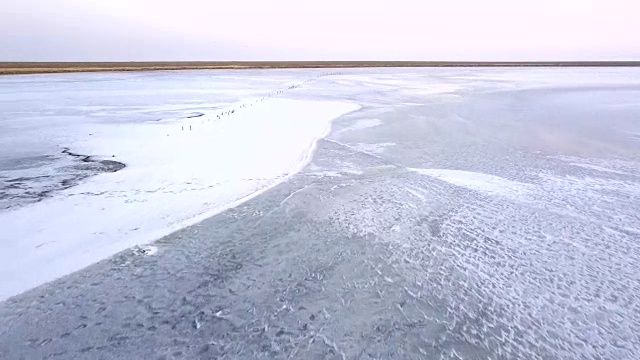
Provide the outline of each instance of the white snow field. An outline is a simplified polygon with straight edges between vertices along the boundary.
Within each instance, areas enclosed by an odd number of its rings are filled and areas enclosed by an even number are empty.
[[[216,104],[215,93],[209,104],[184,104],[171,107],[184,113],[159,114],[170,118],[159,121],[136,121],[136,114],[143,118],[149,112],[158,111],[154,100],[147,98],[148,105],[132,107],[80,107],[80,115],[68,116],[70,109],[62,109],[57,127],[40,123],[42,133],[60,149],[69,148],[73,153],[90,155],[97,159],[118,160],[127,165],[120,171],[95,175],[40,201],[0,211],[0,300],[75,271],[137,244],[145,244],[242,202],[276,185],[301,169],[309,160],[317,140],[327,134],[332,120],[360,106],[346,102],[315,101],[275,98],[283,92],[279,88],[293,85],[278,83],[288,79],[277,78],[268,85],[278,90],[272,93],[240,91],[237,99],[226,99]],[[54,104],[63,106],[67,97],[82,101],[88,96],[64,83],[59,86],[61,91],[50,95]],[[33,141],[32,123],[14,123],[13,142],[23,144]],[[50,77],[55,81],[62,79],[95,82],[95,76],[83,74]],[[100,116],[120,115],[125,121],[85,121],[96,113]],[[140,91],[120,91],[117,96],[136,97],[148,93],[146,87]],[[10,94],[3,90],[4,101],[15,100],[26,93]],[[53,172],[45,166],[32,169],[33,175]],[[214,80],[213,85],[230,87],[228,83]],[[40,109],[36,109],[44,119],[51,117]],[[25,116],[19,108],[14,114]],[[6,117],[4,126],[13,119]]]

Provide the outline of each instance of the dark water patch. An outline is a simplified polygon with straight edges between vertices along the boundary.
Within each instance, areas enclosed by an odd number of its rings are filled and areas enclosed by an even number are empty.
[[[204,113],[197,112],[195,113],[194,113],[186,117],[188,119],[190,118],[194,118],[201,117],[205,115]]]
[[[72,152],[66,147],[61,153],[68,156],[46,155],[26,158],[3,160],[2,167],[7,172],[0,180],[0,210],[15,208],[40,201],[52,196],[57,192],[75,186],[88,177],[101,173],[118,171],[124,168],[125,164],[114,160],[102,159],[95,159],[91,156]]]
[[[41,155],[39,156],[20,157],[16,158],[0,159],[0,171],[5,171],[27,169],[42,166],[55,160],[57,158],[53,155]],[[0,177],[7,177],[5,176],[0,176]]]
[[[18,183],[31,181],[35,181],[49,178],[49,176],[35,176],[33,177],[20,177],[7,180],[6,181],[6,182],[13,183]]]
[[[97,160],[92,158],[92,156],[88,155],[79,154],[71,152],[67,147],[61,152],[63,153],[79,159],[84,163],[89,163],[98,165],[102,165],[94,168],[90,168],[90,170],[96,170],[100,172],[115,172],[122,169],[126,166],[125,164],[117,161],[111,160]]]

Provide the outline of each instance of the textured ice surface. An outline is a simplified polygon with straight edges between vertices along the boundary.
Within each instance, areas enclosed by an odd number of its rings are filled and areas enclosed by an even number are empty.
[[[356,122],[356,123],[341,130],[338,132],[353,131],[360,130],[381,125],[383,123],[378,119],[364,119]]]
[[[377,155],[383,153],[387,147],[393,146],[397,144],[393,143],[376,143],[372,144],[362,143],[357,143],[352,145],[353,148],[359,151],[365,152],[366,153],[375,154]]]
[[[640,359],[640,159],[640,143],[629,134],[640,134],[640,71],[636,69],[467,69],[346,69],[343,74],[319,78],[285,95],[291,99],[359,103],[363,108],[334,120],[336,131],[320,141],[311,163],[301,172],[250,201],[154,242],[157,252],[135,248],[0,304],[0,358],[94,358],[373,359]],[[361,127],[373,118],[381,121],[374,127]],[[306,79],[308,71],[287,72]]]

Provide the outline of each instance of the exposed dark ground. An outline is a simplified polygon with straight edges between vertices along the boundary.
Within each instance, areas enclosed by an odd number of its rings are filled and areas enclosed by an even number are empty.
[[[563,83],[532,88],[506,79],[498,89],[491,79],[451,93],[425,94],[396,83],[401,76],[392,74],[375,80],[368,76],[341,76],[316,86],[315,93],[325,89],[326,96],[362,101],[363,109],[336,120],[333,132],[319,143],[312,162],[300,174],[246,203],[157,241],[155,255],[142,248],[132,249],[73,274],[0,303],[0,359],[11,359],[606,359],[637,359],[640,355],[640,150],[637,96],[640,92],[639,83],[605,86]],[[387,80],[384,90],[361,95],[356,84]],[[461,81],[458,73],[436,73],[440,80]],[[407,78],[435,75],[407,74]]]

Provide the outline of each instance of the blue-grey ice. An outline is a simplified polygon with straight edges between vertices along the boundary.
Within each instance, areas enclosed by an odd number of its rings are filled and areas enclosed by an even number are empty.
[[[159,73],[43,75],[0,77],[0,175],[0,279],[4,297],[16,295],[0,304],[0,358],[70,358],[387,359],[640,359],[640,78],[636,68],[581,68],[495,69],[457,68],[453,69],[349,69],[337,70],[199,71]],[[66,147],[75,153],[124,163],[127,167],[114,172],[61,153]],[[117,255],[19,295],[24,290],[73,271],[135,244]]]

